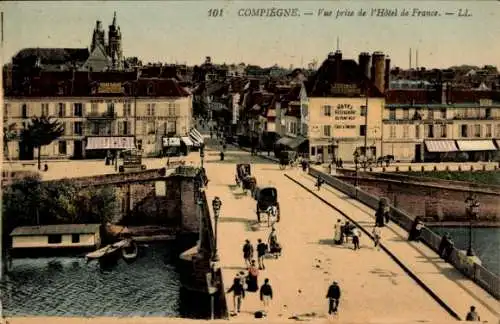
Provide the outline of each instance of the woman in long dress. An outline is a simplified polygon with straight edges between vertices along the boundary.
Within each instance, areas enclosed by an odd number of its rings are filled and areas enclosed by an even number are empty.
[[[342,223],[340,219],[338,219],[336,224],[334,226],[334,240],[335,244],[339,245],[342,244]]]
[[[248,270],[247,283],[247,290],[250,292],[254,292],[258,291],[259,287],[258,286],[258,277],[259,271],[256,265],[256,264],[255,260],[252,260],[252,264]]]

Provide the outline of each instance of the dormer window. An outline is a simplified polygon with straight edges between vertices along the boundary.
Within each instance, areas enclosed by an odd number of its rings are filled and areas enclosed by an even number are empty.
[[[148,83],[147,90],[147,95],[153,95],[154,91],[154,87],[152,83],[150,83],[149,85]]]

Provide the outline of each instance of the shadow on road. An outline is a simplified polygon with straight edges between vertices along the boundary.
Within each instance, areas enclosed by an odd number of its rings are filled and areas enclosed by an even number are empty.
[[[251,222],[255,222],[252,220],[250,220],[246,218],[232,217],[221,217],[219,220],[219,222],[224,223],[237,222],[246,223]]]

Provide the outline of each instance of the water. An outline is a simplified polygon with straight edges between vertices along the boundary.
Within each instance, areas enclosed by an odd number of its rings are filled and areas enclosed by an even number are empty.
[[[472,233],[472,246],[474,251],[482,262],[483,266],[492,272],[500,276],[500,228],[473,228]],[[469,236],[469,227],[433,227],[432,230],[438,234],[442,234],[446,232],[450,233],[457,248],[465,250],[468,248]]]
[[[176,271],[172,261],[171,246],[167,244],[154,244],[144,249],[141,256],[132,264],[128,264],[121,260],[110,270],[101,270],[95,260],[87,265],[83,259],[71,258],[14,260],[13,268],[0,285],[4,316],[28,316],[32,315],[47,316],[156,316],[179,317],[181,308],[179,275]]]

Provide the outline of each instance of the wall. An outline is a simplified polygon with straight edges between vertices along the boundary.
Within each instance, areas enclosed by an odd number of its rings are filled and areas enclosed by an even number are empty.
[[[380,197],[387,197],[395,207],[414,215],[438,221],[469,221],[465,209],[465,199],[470,195],[470,190],[466,189],[450,188],[434,186],[423,184],[410,183],[406,181],[391,180],[383,179],[372,179],[358,177],[358,183],[359,187],[372,195]],[[500,198],[500,194],[475,191],[477,198],[481,204],[479,220],[494,221],[500,221],[500,205],[498,202]],[[339,179],[351,185],[355,183],[355,177],[347,176],[338,176]]]
[[[41,235],[39,236],[19,236],[13,237],[13,248],[20,248],[43,247],[48,247],[48,235]],[[65,246],[77,246],[81,247],[86,246],[94,246],[98,240],[97,235],[93,234],[80,234],[80,243],[72,243],[72,237],[71,233],[66,235],[62,235],[62,242],[55,244],[50,244],[50,247]]]

